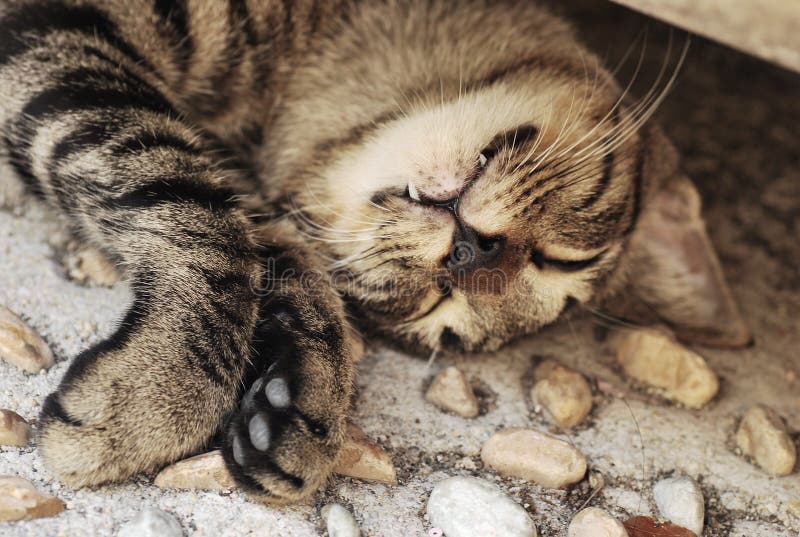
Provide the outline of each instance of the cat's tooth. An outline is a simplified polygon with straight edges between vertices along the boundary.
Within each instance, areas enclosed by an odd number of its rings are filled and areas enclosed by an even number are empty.
[[[265,395],[272,406],[278,408],[284,408],[288,407],[291,401],[288,384],[283,378],[274,378],[268,382],[265,388]]]
[[[487,157],[482,153],[480,153],[479,156],[479,163],[481,167],[485,167],[488,161]]]
[[[420,195],[417,189],[413,183],[409,181],[408,186],[409,196],[412,200],[419,201],[420,201]]]
[[[249,423],[248,428],[251,443],[258,451],[265,451],[269,448],[270,440],[270,429],[267,416],[263,413],[259,413],[252,417]]]

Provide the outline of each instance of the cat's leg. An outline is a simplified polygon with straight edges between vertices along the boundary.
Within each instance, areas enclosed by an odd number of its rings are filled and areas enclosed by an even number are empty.
[[[686,342],[723,348],[738,348],[752,344],[752,334],[743,317],[725,278],[719,259],[707,232],[701,209],[701,197],[689,178],[681,174],[676,150],[658,127],[652,126],[645,130],[646,140],[641,167],[642,173],[655,188],[643,202],[637,223],[630,236],[619,274],[625,278],[624,291],[606,301],[605,310],[614,316],[629,319],[639,324],[665,324],[680,339]]]
[[[254,289],[260,287],[261,269],[250,224],[234,201],[234,193],[226,186],[235,175],[203,147],[196,131],[186,125],[157,88],[144,80],[142,72],[124,66],[123,57],[98,31],[89,43],[65,42],[55,49],[44,41],[26,48],[4,34],[0,44],[0,129],[4,148],[18,174],[51,205],[56,206],[85,241],[111,255],[129,275],[134,301],[114,335],[74,358],[57,391],[48,397],[42,407],[38,445],[48,468],[66,483],[78,486],[123,479],[137,472],[152,469],[202,448],[232,408],[250,355],[250,345],[259,305]]]
[[[361,351],[360,341],[348,324],[340,297],[333,291],[322,261],[305,245],[297,242],[297,232],[282,224],[273,224],[261,230],[259,236],[266,245],[262,250],[262,263],[265,269],[263,297],[259,324],[254,335],[255,369],[236,412],[231,416],[224,433],[224,455],[231,474],[253,494],[266,502],[283,503],[295,501],[318,489],[329,476],[344,439],[345,425],[354,389],[354,363]]]
[[[229,412],[235,409],[226,429],[226,457],[235,476],[267,500],[284,502],[310,493],[327,477],[342,440],[344,422],[352,391],[354,343],[348,331],[341,302],[322,279],[292,280],[267,297],[259,297],[262,251],[226,185],[238,175],[203,147],[199,134],[184,122],[173,103],[214,115],[227,105],[245,101],[231,97],[232,89],[262,91],[231,79],[257,69],[266,73],[264,47],[249,43],[251,34],[276,35],[251,26],[246,6],[208,3],[198,9],[192,8],[153,31],[162,7],[144,1],[71,5],[30,2],[0,7],[0,147],[29,188],[61,210],[83,241],[111,256],[130,278],[134,302],[115,335],[74,359],[59,388],[43,405],[39,446],[49,469],[74,486],[123,479],[138,471],[150,470],[203,447]],[[319,264],[309,252],[272,231],[264,231],[263,240],[273,241],[274,251],[263,257],[292,265],[299,271],[314,270]],[[258,351],[253,386],[237,409],[237,395],[251,358],[253,335],[262,302],[262,322],[254,344]],[[187,68],[192,50],[204,50],[202,60]],[[185,29],[202,21],[213,21],[188,35]],[[164,39],[163,28],[175,30],[175,39]],[[200,42],[228,44],[201,47]],[[289,20],[278,15],[266,21]],[[319,286],[309,293],[311,280]]]

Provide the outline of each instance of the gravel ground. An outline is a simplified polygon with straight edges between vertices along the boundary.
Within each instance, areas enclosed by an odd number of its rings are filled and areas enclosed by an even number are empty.
[[[792,431],[800,431],[800,382],[791,376],[800,372],[800,245],[796,238],[800,232],[800,77],[696,39],[679,83],[658,115],[684,155],[684,166],[703,192],[709,228],[733,289],[757,338],[754,347],[739,351],[698,349],[721,378],[721,395],[705,410],[691,411],[633,396],[625,400],[599,395],[589,423],[565,436],[588,456],[591,470],[603,472],[608,486],[591,502],[622,518],[639,514],[656,514],[650,488],[657,479],[676,471],[699,479],[707,502],[706,536],[787,537],[800,533],[800,474],[773,479],[736,455],[730,446],[736,420],[752,403],[767,403],[786,418]],[[360,391],[354,421],[392,453],[401,483],[393,487],[337,478],[310,504],[278,510],[251,503],[241,493],[167,492],[152,486],[152,476],[141,476],[126,484],[74,491],[53,481],[34,448],[0,448],[0,475],[19,475],[66,502],[67,510],[54,518],[0,525],[2,536],[113,535],[144,506],[156,506],[176,515],[188,536],[253,535],[311,536],[324,534],[318,508],[333,500],[351,508],[366,535],[406,537],[426,535],[429,526],[424,516],[427,497],[435,483],[452,475],[474,475],[494,480],[514,498],[527,505],[543,536],[566,535],[566,524],[590,496],[585,482],[568,492],[548,491],[521,481],[500,478],[482,465],[478,453],[483,442],[497,429],[513,426],[547,428],[527,398],[532,362],[535,356],[552,356],[596,379],[600,377],[624,387],[609,355],[596,341],[597,319],[584,318],[524,340],[494,355],[442,356],[432,365],[374,343],[360,367]],[[18,313],[50,342],[58,361],[46,374],[30,376],[0,362],[0,406],[35,419],[44,396],[56,386],[73,355],[111,332],[130,298],[124,282],[111,289],[79,286],[67,280],[59,259],[65,242],[62,225],[38,204],[12,202],[8,175],[0,169],[0,202],[16,208],[0,211],[0,302]],[[433,374],[446,365],[457,365],[476,381],[483,413],[473,421],[442,413],[423,400],[423,390]],[[641,28],[643,20],[622,10],[589,2],[571,9],[587,29],[587,39],[614,59]],[[653,24],[645,64],[658,66],[664,57],[663,27]]]

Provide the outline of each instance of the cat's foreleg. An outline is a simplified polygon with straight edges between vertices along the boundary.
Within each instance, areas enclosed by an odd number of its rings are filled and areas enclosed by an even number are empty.
[[[97,31],[65,45],[46,40],[27,42],[9,40],[0,56],[0,125],[3,151],[22,180],[60,212],[83,240],[109,254],[129,276],[134,301],[114,335],[74,358],[57,391],[47,398],[41,411],[39,446],[48,468],[65,482],[78,486],[125,479],[136,472],[150,470],[204,447],[237,401],[237,392],[250,356],[250,344],[258,313],[261,270],[254,234],[230,187],[237,175],[205,148],[198,132],[184,122],[155,84],[149,85],[147,72],[133,64]],[[48,30],[46,13],[41,17],[44,30]]]
[[[329,476],[344,439],[345,427],[354,389],[354,362],[361,351],[360,342],[346,319],[342,301],[331,285],[323,261],[307,246],[298,241],[296,229],[276,222],[263,228],[259,234],[264,272],[260,321],[254,336],[254,374],[236,411],[226,426],[223,451],[228,467],[237,480],[259,499],[272,503],[286,503],[299,500],[317,490]]]

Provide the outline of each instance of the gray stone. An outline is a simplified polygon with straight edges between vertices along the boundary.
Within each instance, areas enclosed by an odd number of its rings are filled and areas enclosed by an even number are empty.
[[[704,524],[704,499],[702,491],[698,483],[688,476],[679,476],[659,481],[653,488],[653,493],[656,504],[662,517],[672,523],[690,530],[698,535],[702,535]]]
[[[324,506],[321,511],[321,517],[325,520],[328,533],[328,537],[361,537],[361,532],[354,517],[346,508],[339,504],[335,503]]]
[[[527,512],[494,485],[484,480],[471,477],[453,477],[440,482],[434,488],[427,503],[427,511],[431,526],[442,529],[447,537],[537,537],[537,531]]]
[[[177,519],[171,515],[159,509],[152,507],[146,507],[133,519],[122,526],[117,537],[178,537],[183,536],[183,531]]]

